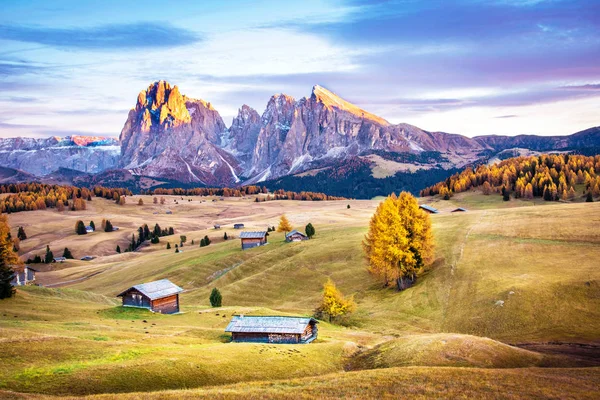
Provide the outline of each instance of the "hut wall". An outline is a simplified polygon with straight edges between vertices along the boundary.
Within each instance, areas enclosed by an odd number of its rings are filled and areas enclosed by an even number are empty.
[[[243,238],[241,239],[242,249],[247,249],[257,247],[262,245],[266,243],[266,239],[262,238],[255,239],[253,238],[251,239]]]
[[[232,332],[232,340],[235,342],[243,342],[266,343],[296,344],[300,342],[300,334],[291,334],[269,333],[246,333]]]
[[[151,307],[153,311],[158,312],[165,314],[170,314],[179,312],[179,302],[178,293],[170,296],[158,299],[152,301],[152,305]]]
[[[122,298],[122,302],[123,306],[141,307],[146,308],[151,308],[151,301],[145,296],[136,290],[131,290],[125,294]]]

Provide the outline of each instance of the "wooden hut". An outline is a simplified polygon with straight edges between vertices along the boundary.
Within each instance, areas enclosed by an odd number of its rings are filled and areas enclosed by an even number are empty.
[[[457,208],[451,211],[452,213],[459,212],[467,212],[468,210],[464,208],[460,207]]]
[[[117,297],[122,297],[122,305],[128,307],[133,307],[146,308],[158,313],[171,314],[179,312],[179,293],[183,292],[183,289],[174,284],[167,279],[136,285],[118,294]]]
[[[22,286],[26,285],[31,284],[35,281],[36,277],[35,276],[36,270],[27,265],[22,266],[13,267],[14,276],[11,282],[11,286]]]
[[[435,208],[427,205],[420,205],[419,208],[431,214],[436,214],[440,212]]]
[[[318,323],[314,318],[306,317],[266,316],[248,316],[241,315],[234,316],[226,328],[225,332],[232,332],[232,342],[246,342],[290,344],[309,343],[317,338],[318,330],[316,324]]]
[[[243,229],[245,227],[243,223],[236,223],[238,224],[234,224],[234,229]]]
[[[289,242],[295,242],[307,240],[309,239],[308,236],[303,233],[296,230],[294,230],[286,234],[286,241]]]
[[[241,232],[240,236],[241,242],[242,250],[244,250],[260,246],[267,244],[267,231],[258,231],[256,232]]]

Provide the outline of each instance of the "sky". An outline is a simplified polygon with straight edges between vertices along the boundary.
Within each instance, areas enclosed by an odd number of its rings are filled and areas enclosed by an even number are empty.
[[[308,95],[317,83],[351,102],[394,123],[408,123],[430,131],[441,131],[471,136],[494,134],[566,135],[600,124],[600,0],[385,0],[285,1],[274,0],[182,1],[178,2],[105,0],[101,2],[0,0],[0,137],[89,135],[118,136],[139,92],[161,78],[179,86],[181,93],[211,102],[229,127],[241,104],[248,104],[262,114],[271,95],[285,93],[299,99]]]

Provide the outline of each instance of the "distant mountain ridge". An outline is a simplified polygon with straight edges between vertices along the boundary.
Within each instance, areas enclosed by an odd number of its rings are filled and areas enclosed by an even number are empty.
[[[314,86],[310,96],[297,100],[285,94],[277,94],[270,98],[262,115],[244,104],[228,128],[217,111],[208,101],[188,97],[180,93],[179,87],[158,80],[139,93],[134,107],[130,110],[118,141],[110,138],[75,136],[64,138],[31,139],[25,138],[0,139],[0,165],[42,177],[63,168],[98,175],[94,180],[99,180],[105,171],[111,176],[138,176],[190,185],[211,186],[231,186],[277,180],[282,177],[318,173],[321,169],[335,166],[355,156],[372,164],[374,160],[397,173],[420,168],[449,170],[488,159],[503,151],[519,148],[534,151],[582,151],[600,147],[600,128],[596,127],[568,136],[481,136],[470,138],[456,134],[426,131],[408,124],[393,124],[352,104],[319,85]],[[128,171],[126,175],[107,172],[118,169]],[[406,158],[400,154],[414,155]]]

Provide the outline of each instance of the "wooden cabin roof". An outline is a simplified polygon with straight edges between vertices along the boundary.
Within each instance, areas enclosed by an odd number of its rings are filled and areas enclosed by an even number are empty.
[[[450,212],[467,212],[468,210],[462,207],[459,207],[455,209]]]
[[[123,296],[132,289],[134,289],[138,291],[147,297],[151,300],[155,300],[183,292],[182,288],[174,284],[167,279],[164,279],[156,281],[137,285],[131,287],[117,295],[117,297]]]
[[[251,232],[241,232],[239,237],[241,238],[239,239],[260,239],[264,238],[267,234],[267,232],[265,231],[255,231]]]
[[[419,207],[427,211],[434,213],[438,213],[438,210],[436,208],[426,205],[420,205]]]
[[[224,332],[247,333],[275,333],[302,334],[308,325],[312,322],[317,323],[314,318],[306,317],[269,316],[246,316],[241,315],[234,316],[226,328]]]
[[[286,237],[289,237],[295,234],[298,234],[304,237],[305,237],[307,236],[303,233],[297,230],[293,230],[287,234],[286,233]]]

